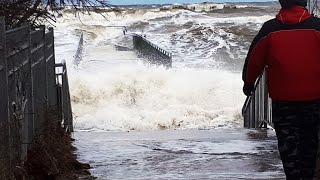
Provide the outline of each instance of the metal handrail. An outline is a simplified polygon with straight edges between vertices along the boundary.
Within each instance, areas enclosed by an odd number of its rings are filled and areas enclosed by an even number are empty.
[[[243,106],[242,111],[242,115],[243,115],[249,106],[249,105],[251,102],[252,97],[254,93],[254,91],[255,93],[257,89],[259,84],[260,84],[261,78],[262,80],[262,75],[265,73],[263,72],[258,78],[254,86],[253,94],[251,96],[247,96],[247,97]]]
[[[268,124],[269,126],[273,127],[271,115],[272,111],[271,110],[271,100],[268,93],[267,89],[266,80],[266,71],[264,71],[259,77],[255,84],[254,89],[252,95],[247,97],[243,106],[242,111],[242,115],[244,118],[244,127],[249,128],[259,128],[263,127],[266,128]]]
[[[57,68],[62,68],[62,72],[60,73],[56,73],[57,85],[61,88],[60,92],[61,92],[59,103],[60,109],[62,112],[63,123],[65,130],[69,132],[73,132],[73,118],[72,111],[69,88],[68,76],[67,71],[66,62],[64,61],[60,63],[56,63],[55,66]],[[61,79],[61,83],[60,81]]]

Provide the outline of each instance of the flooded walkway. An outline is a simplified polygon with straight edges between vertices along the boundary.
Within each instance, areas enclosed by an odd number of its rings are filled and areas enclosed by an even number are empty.
[[[230,180],[243,179],[266,180],[285,179],[281,163],[277,149],[277,143],[275,132],[271,130],[260,130],[260,131],[244,129],[195,129],[191,130],[172,130],[141,132],[91,132],[79,131],[74,134],[76,140],[75,144],[78,149],[79,160],[90,163],[93,168],[91,172],[100,179],[207,179]]]

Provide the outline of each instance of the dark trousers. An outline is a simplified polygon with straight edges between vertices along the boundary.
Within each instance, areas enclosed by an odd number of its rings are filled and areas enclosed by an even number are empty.
[[[273,102],[272,107],[272,117],[278,141],[278,147],[283,165],[287,180],[310,180],[313,178],[315,169],[318,145],[318,136],[320,116],[320,101],[302,102],[281,102]]]

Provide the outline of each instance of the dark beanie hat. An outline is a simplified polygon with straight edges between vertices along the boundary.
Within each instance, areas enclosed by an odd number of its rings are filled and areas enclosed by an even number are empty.
[[[279,0],[280,3],[282,8],[288,8],[292,6],[297,5],[305,7],[307,6],[307,0]]]

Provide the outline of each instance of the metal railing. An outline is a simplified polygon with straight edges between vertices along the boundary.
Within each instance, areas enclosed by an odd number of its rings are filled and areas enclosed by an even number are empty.
[[[74,65],[75,63],[76,67],[78,67],[82,60],[83,52],[83,44],[84,42],[83,37],[83,33],[81,33],[79,41],[78,46],[74,60]]]
[[[64,62],[56,64],[57,69],[58,68],[60,67],[62,68],[62,72],[56,74],[56,79],[58,91],[58,101],[60,105],[60,107],[59,105],[60,111],[58,112],[62,112],[62,123],[66,131],[73,132],[73,119],[71,106],[71,102],[69,89],[68,76],[67,72],[66,63]]]
[[[162,65],[168,68],[172,67],[172,54],[169,52],[165,50],[164,50],[151,42],[141,35],[137,34],[133,34],[133,41],[134,49],[137,50],[138,54],[148,59],[150,63],[158,65]]]
[[[271,106],[272,102],[269,96],[267,88],[266,79],[266,71],[264,71],[260,76],[257,81],[252,95],[247,97],[243,107],[242,110],[242,114],[244,118],[244,127],[247,128],[266,128],[268,124],[269,125],[273,127],[272,120],[272,110]]]

